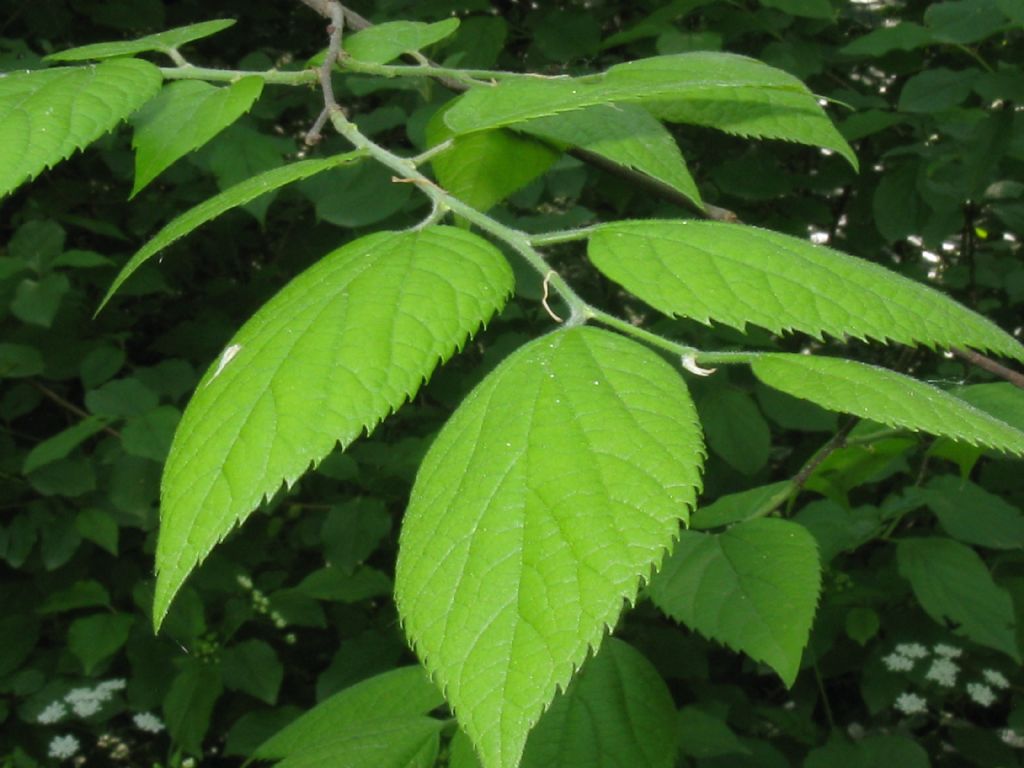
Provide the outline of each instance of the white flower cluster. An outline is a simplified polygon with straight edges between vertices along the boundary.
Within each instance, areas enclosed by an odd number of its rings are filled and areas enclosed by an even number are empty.
[[[72,757],[77,753],[80,747],[80,743],[74,735],[66,734],[68,735],[57,736],[52,739],[49,745],[48,752],[49,757],[62,760]]]
[[[913,693],[906,692],[899,695],[894,705],[896,709],[906,715],[911,715],[923,713],[927,711],[927,701],[922,697]]]
[[[37,721],[41,724],[53,724],[58,722],[68,715],[68,705],[75,715],[82,718],[89,717],[97,713],[105,702],[111,699],[114,692],[122,690],[127,686],[125,679],[113,679],[99,683],[95,688],[76,688],[69,691],[62,700],[53,701],[44,708],[37,716]]]
[[[925,676],[926,680],[931,680],[944,687],[950,688],[955,685],[959,667],[949,657],[940,657],[933,660],[929,669]]]
[[[1018,734],[1016,730],[1007,727],[1000,732],[1000,737],[1003,742],[1009,746],[1016,749],[1024,749],[1024,736]]]
[[[164,730],[165,726],[161,720],[150,712],[142,712],[134,715],[132,719],[136,727],[140,730],[154,734],[159,733]]]
[[[929,653],[928,649],[924,646],[918,643],[903,643],[896,646],[892,653],[881,660],[888,670],[903,672],[912,670],[917,660],[927,657]]]

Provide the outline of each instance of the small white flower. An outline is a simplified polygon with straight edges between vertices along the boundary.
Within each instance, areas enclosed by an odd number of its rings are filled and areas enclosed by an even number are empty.
[[[864,738],[866,731],[863,725],[856,722],[852,722],[847,727],[847,733],[850,739],[854,741],[859,741]]]
[[[125,679],[121,678],[117,678],[101,682],[95,689],[96,693],[100,696],[103,701],[107,700],[113,692],[125,689],[127,684]]]
[[[1019,735],[1016,731],[1010,728],[1005,728],[1000,733],[1000,739],[1006,744],[1014,748],[1020,749],[1024,749],[1024,736]]]
[[[72,709],[76,715],[83,718],[92,716],[100,710],[101,702],[98,697],[90,699],[84,699],[76,701],[72,704]]]
[[[938,658],[933,661],[925,677],[936,682],[940,685],[946,687],[953,687],[956,681],[956,677],[959,670],[957,665],[947,658]]]
[[[990,687],[981,683],[968,683],[966,687],[967,692],[971,699],[981,706],[986,707],[990,706],[996,700],[996,696]]]
[[[897,710],[907,715],[911,715],[926,712],[927,708],[927,703],[924,698],[916,694],[907,692],[898,696],[894,705]]]
[[[76,688],[69,691],[65,696],[65,701],[70,704],[73,704],[79,701],[92,700],[97,696],[91,688]]]
[[[1007,678],[999,671],[991,669],[984,669],[982,674],[988,684],[998,689],[1005,689],[1009,688],[1010,684]]]
[[[164,730],[164,725],[160,719],[154,715],[148,712],[142,712],[134,715],[132,719],[136,727],[140,730],[151,733],[158,733]]]
[[[67,712],[66,708],[62,702],[58,701],[53,701],[37,715],[37,722],[44,725],[53,724],[59,721],[66,716]]]
[[[949,645],[938,643],[933,648],[934,653],[939,656],[951,659],[955,659],[961,657],[963,653],[962,649]]]
[[[918,643],[904,643],[896,646],[895,653],[896,653],[911,659],[925,658],[928,654],[928,650],[922,645]]]
[[[243,574],[239,574],[236,578],[237,583],[244,589],[249,590],[253,589],[253,582],[251,578],[247,575]]]
[[[81,717],[88,717],[98,712],[102,704],[110,698],[110,693],[102,684],[95,689],[85,688],[73,689],[66,694],[65,700],[71,707],[75,714]]]
[[[80,745],[78,740],[72,735],[55,736],[49,744],[48,755],[53,758],[60,759],[66,759],[72,757],[78,752]]]
[[[885,657],[881,660],[888,670],[893,671],[910,671],[914,665],[914,660],[898,653],[893,653]]]

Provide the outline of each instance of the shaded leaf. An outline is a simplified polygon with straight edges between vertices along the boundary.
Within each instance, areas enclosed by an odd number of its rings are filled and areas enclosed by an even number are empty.
[[[127,278],[154,255],[175,241],[207,222],[227,211],[247,203],[270,191],[337,166],[353,162],[362,157],[362,153],[351,152],[327,158],[301,161],[268,171],[241,182],[206,200],[178,216],[166,225],[124,265],[111,285],[99,306],[98,313]]]
[[[440,361],[448,358],[503,305],[513,286],[511,270],[499,251],[479,237],[450,227],[434,227],[419,231],[382,232],[359,239],[326,256],[287,285],[246,323],[202,380],[184,414],[173,443],[163,478],[154,619],[158,625],[173,595],[191,570],[237,523],[243,522],[264,497],[294,483],[309,467],[323,459],[339,443],[346,446],[409,399]]]
[[[6,74],[0,80],[0,197],[108,132],[156,94],[162,80],[159,70],[150,63],[132,58],[101,63],[96,66],[74,67]]]
[[[812,536],[801,526],[785,520],[763,518],[740,523],[719,534],[684,532],[674,550],[650,585],[649,594],[656,605],[672,618],[773,668],[788,686],[792,686],[798,673],[803,648],[807,643],[821,585],[817,547]]]
[[[909,581],[921,606],[939,624],[952,623],[957,634],[965,636],[977,643],[1006,653],[1019,663],[1022,658],[1016,642],[1014,611],[1010,594],[994,582],[985,564],[973,549],[950,539],[942,538],[910,538],[899,541],[897,548],[897,560],[900,574]]]
[[[626,221],[602,226],[590,236],[589,256],[600,271],[652,306],[669,315],[685,316],[706,324],[713,320],[741,330],[750,322],[777,333],[795,329],[817,336],[824,332],[838,337],[849,336],[948,347],[969,346],[1024,360],[1024,346],[993,323],[938,292],[864,260],[782,234],[745,226],[712,221]]]
[[[997,549],[1018,549],[1024,546],[1024,518],[1020,510],[1000,497],[971,482],[948,475],[941,475],[931,479],[922,491],[926,503],[938,518],[943,529],[952,537],[969,544]]]
[[[671,694],[657,671],[646,658],[628,644],[610,637],[594,657],[586,662],[565,692],[557,697],[529,736],[520,768],[616,768],[627,765],[633,768],[671,768],[675,765],[676,747],[676,710]]]
[[[747,475],[753,475],[767,464],[771,447],[771,436],[770,429],[752,398],[741,390],[731,387],[721,386],[714,389],[697,403],[708,446],[713,452],[721,457],[736,470]]]
[[[91,675],[102,662],[109,658],[123,646],[134,622],[134,618],[130,615],[113,613],[101,613],[77,619],[72,622],[68,631],[67,645],[71,653],[79,659],[86,674]]]
[[[275,704],[283,676],[283,667],[274,649],[264,641],[252,639],[244,641],[223,649],[221,653],[221,666],[224,684],[227,688],[245,692],[269,704]]]
[[[651,350],[607,331],[578,327],[543,336],[513,353],[473,390],[438,435],[420,468],[403,525],[396,571],[396,600],[408,635],[488,767],[510,768],[518,763],[528,733],[552,699],[619,616],[624,602],[635,599],[640,582],[660,560],[695,500],[703,449],[695,411],[679,375]]]
[[[199,757],[203,754],[202,742],[209,728],[213,708],[223,689],[219,666],[191,658],[186,658],[179,673],[175,677],[163,702],[164,719],[173,742],[186,752]]]
[[[130,41],[105,42],[78,47],[48,55],[44,60],[51,61],[73,61],[96,60],[122,56],[128,56],[143,52],[152,51],[168,52],[190,42],[208,37],[232,26],[236,23],[232,18],[202,22],[172,29]]]
[[[750,364],[754,373],[764,383],[795,396],[807,399],[824,407],[890,425],[949,437],[1024,455],[1024,433],[944,391],[899,373],[851,360],[805,355],[769,354],[757,358]]]
[[[184,80],[170,83],[138,114],[132,144],[136,151],[134,184],[131,194],[132,198],[160,173],[185,154],[203,145],[245,113],[260,96],[263,86],[263,79],[252,76],[243,78],[227,86],[214,86],[198,80]]]
[[[22,472],[27,474],[42,466],[66,457],[80,444],[101,430],[107,423],[106,419],[95,416],[87,416],[82,421],[39,443],[32,448],[25,457],[22,467]]]
[[[358,31],[345,37],[343,43],[344,50],[355,59],[372,63],[385,64],[406,53],[415,52],[446,38],[457,30],[460,22],[458,18],[451,18],[432,23],[408,21],[398,21],[382,23]]]

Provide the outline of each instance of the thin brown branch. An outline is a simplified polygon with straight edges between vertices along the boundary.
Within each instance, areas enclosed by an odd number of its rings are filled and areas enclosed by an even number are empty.
[[[1002,378],[1020,388],[1024,388],[1024,374],[1013,370],[982,354],[970,349],[955,348],[951,351],[962,359]]]
[[[333,68],[340,54],[345,20],[344,8],[335,0],[326,0],[322,3],[318,0],[301,0],[331,19],[327,29],[329,36],[329,45],[323,61],[318,69],[318,74],[325,105],[323,110],[305,137],[305,144],[310,145],[316,144],[321,138],[320,132],[329,118],[330,112],[339,108],[333,91],[332,74]]]
[[[34,380],[29,383],[48,399],[55,403],[65,410],[81,419],[91,418],[91,414],[62,397],[48,387]],[[105,426],[101,430],[114,437],[120,439],[122,434],[110,427]]]

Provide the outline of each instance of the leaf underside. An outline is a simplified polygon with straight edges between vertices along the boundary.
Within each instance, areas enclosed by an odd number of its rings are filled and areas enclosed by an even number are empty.
[[[530,728],[609,628],[670,545],[695,498],[703,452],[696,412],[679,375],[651,350],[610,332],[584,327],[555,332],[523,346],[476,387],[444,427],[420,467],[403,525],[396,569],[396,601],[409,638],[448,700],[487,768],[516,767]]]
[[[440,361],[448,358],[504,304],[514,285],[511,270],[499,251],[481,238],[451,227],[435,227],[420,231],[384,232],[364,237],[330,254],[289,283],[245,324],[201,381],[176,432],[163,476],[154,619],[158,626],[185,577],[236,524],[242,522],[261,501],[284,485],[289,486],[340,443],[343,448],[409,399]]]
[[[249,76],[223,87],[196,80],[177,81],[165,86],[161,92],[138,116],[132,144],[136,151],[134,184],[131,196],[135,195],[171,164],[188,153],[202,146],[248,111],[262,93],[263,81],[261,77]]]
[[[942,390],[907,376],[883,368],[845,359],[803,355],[771,354],[758,357],[751,365],[754,374],[767,385],[830,409],[855,415],[888,425],[922,431],[1018,454],[1024,454],[1024,433],[997,418]]]
[[[127,279],[149,259],[172,243],[225,212],[245,204],[267,193],[286,185],[309,177],[326,170],[356,161],[364,155],[359,152],[351,152],[326,158],[301,161],[267,171],[245,180],[202,202],[174,219],[166,225],[124,265],[105,295],[97,310],[99,312]]]
[[[675,549],[649,587],[651,598],[667,615],[707,636],[771,666],[789,687],[794,683],[799,670],[802,651],[807,642],[820,590],[820,568],[816,542],[804,526],[780,519],[758,519],[740,523],[719,534],[684,532]]]
[[[7,74],[0,79],[0,197],[102,136],[135,111],[158,91],[162,78],[157,67],[147,62],[134,59],[123,59],[92,66],[62,68]]]
[[[1024,361],[1024,346],[993,323],[938,292],[867,261],[786,235],[747,226],[714,222],[652,220],[623,222],[603,226],[591,235],[588,253],[592,262],[604,274],[662,313],[710,324],[712,320],[742,330],[750,323],[777,333],[796,330],[818,337],[823,333],[945,348],[972,347]]]

